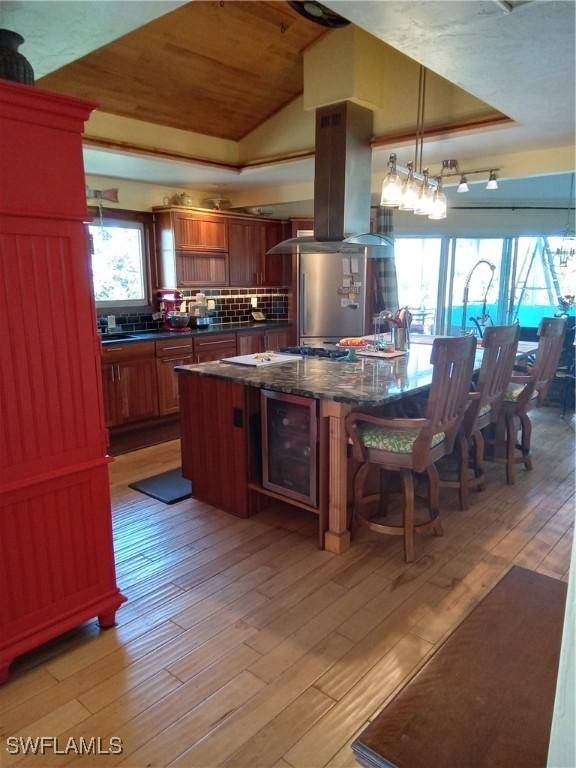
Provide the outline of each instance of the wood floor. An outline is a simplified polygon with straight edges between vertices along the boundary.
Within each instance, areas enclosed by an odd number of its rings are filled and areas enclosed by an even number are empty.
[[[355,765],[349,746],[355,736],[514,562],[566,581],[574,520],[574,421],[560,419],[558,409],[545,408],[534,413],[534,472],[519,470],[515,487],[503,485],[503,466],[490,465],[488,490],[474,496],[469,512],[458,511],[452,492],[443,494],[444,537],[417,536],[417,561],[409,566],[403,563],[401,539],[362,533],[344,556],[316,550],[314,520],[296,509],[290,516],[273,509],[242,521],[189,499],[169,507],[129,489],[128,482],[175,467],[180,461],[177,441],[121,456],[112,467],[118,581],[130,601],[120,610],[117,628],[100,632],[94,621],[17,661],[9,683],[0,688],[0,765],[153,766],[315,768],[351,768]],[[60,747],[71,737],[119,737],[123,743],[122,755],[79,757],[74,753],[24,757],[5,753],[3,739],[10,735],[57,736]]]

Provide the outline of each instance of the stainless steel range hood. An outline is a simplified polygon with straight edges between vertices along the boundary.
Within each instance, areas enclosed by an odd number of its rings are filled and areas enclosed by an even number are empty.
[[[385,258],[393,255],[393,240],[385,235],[370,232],[371,174],[372,111],[348,101],[317,109],[316,115],[315,166],[314,189],[314,237],[297,237],[286,240],[273,247],[268,253],[341,253],[363,255],[375,258]]]

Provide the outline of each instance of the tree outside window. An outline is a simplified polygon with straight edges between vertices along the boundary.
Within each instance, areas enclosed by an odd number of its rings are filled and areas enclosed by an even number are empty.
[[[144,229],[142,223],[110,219],[104,221],[104,226],[93,224],[89,226],[93,249],[92,266],[94,293],[97,306],[119,306],[142,305],[147,303],[144,245]]]

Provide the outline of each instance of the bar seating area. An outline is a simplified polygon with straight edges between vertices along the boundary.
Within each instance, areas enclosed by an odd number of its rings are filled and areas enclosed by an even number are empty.
[[[424,412],[421,418],[394,418],[353,411],[345,419],[348,438],[352,445],[352,458],[358,463],[354,473],[351,527],[362,525],[374,532],[403,537],[405,561],[409,563],[415,560],[415,531],[431,530],[437,535],[442,535],[440,515],[440,489],[457,489],[461,511],[469,509],[471,490],[483,491],[485,487],[484,459],[506,465],[506,482],[511,486],[515,481],[515,465],[522,462],[527,470],[533,469],[530,453],[532,427],[528,411],[544,402],[562,352],[566,323],[564,318],[543,318],[538,329],[539,340],[533,365],[523,365],[521,373],[515,372],[520,326],[493,326],[486,329],[482,342],[482,362],[477,376],[473,377],[476,351],[476,336],[435,338],[432,348],[433,377],[427,397],[415,406]],[[426,475],[428,520],[415,522],[415,475]],[[400,476],[402,499],[400,522],[389,524],[388,516],[393,474]],[[456,479],[445,479],[439,474],[436,463],[449,456],[456,465]],[[379,490],[371,493],[370,482],[375,468],[379,473]]]

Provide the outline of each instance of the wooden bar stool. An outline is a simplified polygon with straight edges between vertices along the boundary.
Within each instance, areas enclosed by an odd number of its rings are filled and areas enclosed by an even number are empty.
[[[472,376],[476,346],[476,339],[470,336],[458,338],[437,338],[433,343],[431,361],[434,366],[431,387],[424,418],[407,419],[399,418],[383,418],[352,412],[346,419],[346,428],[353,445],[353,456],[360,464],[354,479],[354,500],[353,515],[354,521],[380,533],[404,536],[405,562],[413,562],[415,554],[415,530],[432,529],[438,535],[443,534],[439,518],[439,481],[435,462],[452,450],[463,417]],[[370,469],[375,466],[385,473],[400,472],[403,491],[403,525],[393,526],[374,522],[364,512],[366,505],[378,498],[380,494],[364,495],[364,488]],[[414,524],[414,473],[427,473],[429,485],[428,502],[430,520],[422,523]],[[381,492],[386,490],[386,476],[381,474],[383,481]]]
[[[444,479],[440,468],[440,487],[458,488],[460,508],[465,511],[469,506],[469,489],[483,490],[485,478],[483,465],[484,453],[484,441],[482,430],[497,421],[503,399],[511,378],[516,357],[519,335],[519,324],[510,326],[490,326],[485,329],[483,340],[483,353],[482,364],[474,390],[468,394],[468,403],[454,449],[457,464],[456,479]]]
[[[506,480],[509,485],[515,484],[516,474],[516,464],[523,464],[527,470],[532,470],[531,447],[531,437],[532,425],[527,412],[533,408],[542,405],[556,371],[562,349],[566,322],[566,318],[544,318],[541,322],[538,330],[539,342],[533,367],[525,368],[525,372],[513,374],[505,393],[500,412],[499,422],[496,426],[494,442],[494,452],[489,460],[506,465]],[[497,456],[498,446],[505,447],[505,457]],[[519,428],[521,432],[520,444],[516,441]]]

